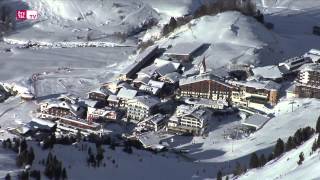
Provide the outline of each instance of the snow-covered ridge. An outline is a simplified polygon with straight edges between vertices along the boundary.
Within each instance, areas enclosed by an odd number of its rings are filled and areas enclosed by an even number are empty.
[[[131,47],[130,45],[120,44],[119,43],[107,42],[92,41],[84,42],[71,42],[73,41],[65,42],[53,42],[35,41],[21,40],[15,39],[5,38],[2,40],[6,43],[13,45],[17,45],[28,46],[28,45],[37,47],[54,48],[67,48],[86,47]]]

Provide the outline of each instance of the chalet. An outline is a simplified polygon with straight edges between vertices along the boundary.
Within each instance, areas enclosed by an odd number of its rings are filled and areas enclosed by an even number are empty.
[[[221,99],[215,100],[200,98],[186,98],[184,102],[195,107],[209,108],[213,109],[217,109],[221,110],[226,108],[227,106],[228,108],[228,104],[225,100]]]
[[[305,53],[303,57],[308,58],[310,58],[313,63],[319,63],[320,61],[320,50],[315,49],[311,49],[311,50],[306,53]]]
[[[110,121],[115,121],[119,118],[118,113],[115,109],[109,108],[98,109],[96,108],[88,107],[87,114],[87,119],[95,120]]]
[[[131,120],[137,121],[141,121],[145,119],[144,118],[148,117],[156,112],[156,108],[159,103],[160,105],[160,99],[156,97],[152,96],[138,96],[128,101],[127,108],[127,118]]]
[[[280,70],[283,74],[289,74],[298,72],[299,68],[300,67],[305,64],[311,62],[311,60],[310,58],[300,57],[295,57],[288,59],[278,65]]]
[[[231,84],[237,87],[233,90],[232,95],[232,102],[235,106],[236,105],[253,108],[263,108],[266,106],[271,105],[273,106],[277,104],[279,97],[279,91],[281,87],[281,85],[272,81],[263,81],[251,80],[249,81],[227,81]]]
[[[129,79],[133,79],[137,72],[139,72],[142,68],[151,63],[158,54],[159,53],[159,49],[158,46],[151,46],[146,49],[141,53],[138,55],[134,63],[131,65],[126,69],[125,69],[123,73],[121,73],[120,78],[121,79],[125,80]]]
[[[72,116],[66,116],[64,117],[60,117],[57,122],[56,120],[57,126],[57,128],[62,131],[66,131],[75,134],[79,131],[84,135],[95,134],[99,134],[103,133],[102,127],[100,124],[84,120],[84,119],[77,118]]]
[[[201,43],[194,42],[192,43],[181,43],[177,44],[171,48],[164,52],[164,56],[166,56],[173,59],[176,59],[182,62],[188,62],[192,61],[194,57],[198,56],[202,49],[204,48],[205,44]]]
[[[199,75],[186,78],[180,79],[179,84],[180,93],[179,94],[180,97],[187,97],[200,98],[216,100],[221,99],[225,100],[230,103],[233,86],[228,84],[222,79],[215,76],[211,74],[201,74]]]
[[[116,95],[110,95],[107,100],[107,102],[108,106],[113,107],[119,107],[120,105],[120,101],[117,97]]]
[[[168,60],[156,59],[154,63],[144,68],[139,72],[137,73],[138,75],[138,77],[142,77],[155,78],[164,76],[164,75],[178,71],[179,68],[180,70],[181,65],[180,63],[169,61]]]
[[[119,85],[125,82],[121,80],[116,80],[114,81],[113,81],[102,84],[101,88],[105,89],[109,91],[114,94],[119,90]]]
[[[149,131],[158,131],[164,128],[166,125],[168,118],[169,118],[168,115],[159,114],[155,114],[155,115],[148,117],[144,120],[138,123],[138,126]]]
[[[159,78],[160,81],[171,84],[175,84],[178,83],[181,77],[181,74],[177,72],[171,72],[173,73],[169,73]]]
[[[89,92],[88,95],[88,99],[89,99],[101,102],[105,104],[107,103],[107,99],[110,94],[114,94],[106,88],[102,87],[101,87],[97,89]]]
[[[181,134],[179,133],[186,134],[184,133],[196,135],[201,135],[206,132],[207,124],[212,114],[211,112],[205,109],[199,109],[197,108],[184,105],[179,105],[181,106],[178,106],[176,111],[174,115],[173,116],[169,118],[167,126],[167,131],[176,133]]]
[[[121,88],[117,95],[117,97],[119,100],[119,106],[122,107],[126,107],[127,103],[127,101],[132,99],[136,96],[138,92],[136,90],[124,88]]]
[[[295,89],[295,93],[298,97],[303,98],[320,98],[320,64],[307,64],[303,66],[302,66],[300,71],[296,80]]]
[[[133,80],[133,82],[134,86],[138,88],[142,85],[147,85],[150,80],[150,78],[146,76],[138,76],[137,78]]]
[[[82,117],[85,111],[85,109],[77,104],[72,104],[68,102],[64,101],[52,100],[51,101],[42,103],[40,105],[40,116],[38,117],[45,119],[54,119],[68,115],[70,115],[78,117]]]
[[[44,132],[51,132],[56,126],[57,125],[53,122],[44,120],[42,119],[34,118],[27,124],[33,132],[39,131]]]

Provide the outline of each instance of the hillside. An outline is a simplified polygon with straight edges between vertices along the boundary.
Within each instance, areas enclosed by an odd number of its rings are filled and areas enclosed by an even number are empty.
[[[258,176],[262,179],[279,179],[283,180],[300,179],[320,179],[320,174],[318,168],[320,163],[319,158],[319,151],[313,152],[311,155],[311,147],[317,136],[317,135],[312,138],[299,147],[288,152],[283,155],[278,159],[271,161],[261,168],[251,170],[247,173],[243,175],[238,178],[240,180],[250,180],[250,179],[254,180]],[[303,165],[298,165],[297,162],[299,159],[299,155],[302,151],[305,159],[302,164]]]

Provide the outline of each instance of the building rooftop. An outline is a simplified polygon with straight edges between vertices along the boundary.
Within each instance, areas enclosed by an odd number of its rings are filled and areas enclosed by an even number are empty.
[[[271,81],[259,81],[255,79],[254,80],[246,81],[231,81],[233,80],[228,81],[229,83],[234,85],[236,86],[249,87],[257,89],[274,90],[279,90],[281,87],[281,85],[275,82]]]
[[[180,43],[175,45],[171,48],[167,50],[164,54],[165,55],[191,55],[201,48],[204,44],[202,43],[194,42],[192,43]]]
[[[242,123],[242,124],[252,127],[256,127],[254,128],[259,129],[261,128],[268,122],[270,118],[259,114],[254,114],[252,115],[246,119]]]
[[[213,75],[213,74],[208,73],[206,74],[202,74],[180,79],[179,83],[180,87],[182,85],[189,84],[197,82],[199,82],[207,80],[212,80],[216,82],[225,85],[223,86],[227,86],[231,88],[232,86],[228,84],[222,79],[218,77]]]
[[[151,86],[142,84],[139,88],[139,90],[149,92],[155,95],[156,94],[158,93],[160,89],[156,87]]]
[[[153,80],[149,80],[148,85],[153,87],[160,88],[160,89],[163,88],[164,84],[164,82],[157,81]]]
[[[255,76],[260,76],[266,79],[278,79],[283,77],[283,73],[282,72],[279,68],[278,66],[274,65],[269,65],[271,66],[257,67],[252,69],[252,71]]]
[[[162,121],[167,118],[168,118],[168,116],[161,114],[156,114],[154,115],[149,117],[144,120],[146,121],[150,121],[154,123],[155,124],[156,124]]]
[[[188,98],[184,101],[188,104],[197,105],[203,105],[212,106],[217,105],[224,106],[228,106],[228,103],[224,100],[223,99],[213,100],[201,98],[196,98],[198,99],[192,98]]]
[[[312,63],[307,63],[309,64],[304,64],[304,65],[300,67],[300,71],[302,72],[306,72],[311,71],[320,72],[320,64]]]
[[[162,102],[160,100],[158,97],[145,95],[143,96],[137,96],[133,99],[129,100],[128,103],[137,102],[141,103],[142,104],[143,104],[148,107],[152,107]]]
[[[163,80],[161,81],[168,80],[172,83],[175,83],[179,81],[181,77],[181,74],[180,74],[176,72],[172,72],[172,73],[167,74],[159,79]]]
[[[137,95],[137,91],[135,90],[123,88],[121,88],[117,95],[118,98],[127,99],[132,99]]]
[[[304,57],[310,58],[313,62],[318,62],[320,59],[320,50],[315,49],[311,49],[310,51],[304,54]]]

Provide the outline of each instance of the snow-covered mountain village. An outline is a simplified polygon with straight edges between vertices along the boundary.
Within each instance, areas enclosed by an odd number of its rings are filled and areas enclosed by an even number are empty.
[[[0,0],[0,28],[1,32],[0,53],[0,179],[57,179],[87,180],[92,179],[135,180],[240,179],[261,180],[288,179],[320,179],[318,168],[320,159],[320,1],[311,0],[142,0]],[[25,11],[26,19],[22,19]]]

